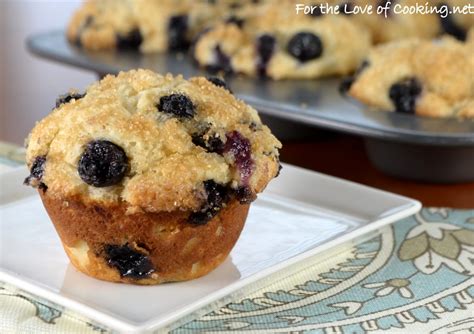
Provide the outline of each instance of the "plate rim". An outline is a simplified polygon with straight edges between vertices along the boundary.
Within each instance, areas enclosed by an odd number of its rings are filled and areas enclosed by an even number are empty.
[[[60,305],[69,311],[76,312],[80,315],[116,330],[125,331],[129,333],[138,333],[161,330],[187,316],[223,299],[228,296],[241,290],[245,287],[281,272],[286,268],[302,263],[303,261],[355,239],[362,237],[380,229],[385,226],[416,213],[423,207],[420,202],[414,199],[354,182],[321,173],[289,164],[282,163],[284,169],[293,169],[297,172],[313,174],[333,182],[338,182],[357,187],[366,191],[375,191],[391,197],[405,200],[406,204],[399,206],[397,211],[374,220],[368,220],[364,225],[351,230],[346,233],[334,237],[323,243],[281,262],[277,263],[210,294],[163,318],[157,319],[152,319],[142,322],[136,322],[117,317],[102,310],[97,310],[78,301],[53,291],[49,287],[34,283],[29,278],[10,271],[0,266],[0,280],[39,297]],[[25,167],[21,166],[1,174],[1,176],[21,170]]]

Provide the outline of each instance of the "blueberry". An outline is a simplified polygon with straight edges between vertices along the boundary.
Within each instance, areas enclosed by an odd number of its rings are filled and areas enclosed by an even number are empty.
[[[276,42],[276,40],[274,36],[268,34],[264,34],[259,37],[257,41],[257,49],[259,56],[260,57],[262,61],[267,62],[272,57],[274,50]]]
[[[39,189],[43,191],[43,193],[47,191],[48,188],[45,183],[41,182],[40,182],[38,186]]]
[[[408,78],[392,85],[389,91],[389,96],[393,103],[394,103],[396,112],[414,114],[415,112],[415,105],[417,97],[421,94],[422,90],[422,86],[418,80],[414,78]]]
[[[315,5],[313,5],[312,8],[311,12],[308,14],[312,17],[315,18],[323,16],[323,14],[321,8],[319,4]]]
[[[128,277],[136,279],[145,278],[155,271],[154,267],[150,259],[146,255],[134,250],[126,244],[124,245],[106,245],[105,248],[106,260],[109,265],[117,269],[122,277]]]
[[[65,93],[67,94],[60,95],[56,100],[55,107],[57,108],[64,104],[68,103],[73,99],[77,100],[82,98],[86,95],[85,94],[75,93]]]
[[[448,14],[447,16],[443,17],[439,16],[440,23],[442,28],[444,32],[454,37],[459,40],[464,41],[466,40],[467,36],[467,32],[455,22],[452,15]],[[444,7],[449,9],[448,5],[444,3],[438,5],[439,10],[440,9]]]
[[[26,185],[30,185],[32,180],[41,181],[43,177],[44,173],[44,169],[46,161],[46,157],[44,156],[38,156],[34,160],[30,169],[30,174],[26,179],[25,177],[24,184]],[[47,190],[47,186],[42,182],[39,183],[39,188],[45,191]]]
[[[256,47],[258,56],[257,67],[258,74],[261,76],[265,76],[267,71],[267,67],[268,63],[273,55],[276,44],[276,40],[274,36],[267,34],[259,36],[256,43]]]
[[[243,136],[240,132],[236,131],[231,132],[226,134],[226,138],[227,138],[223,152],[232,155],[236,166],[239,171],[241,178],[241,183],[246,184],[251,176],[254,163],[251,154],[251,144],[249,140]]]
[[[192,141],[194,145],[204,148],[207,150],[207,144],[202,134],[196,134],[192,136]]]
[[[187,96],[180,94],[170,94],[172,95],[162,96],[160,99],[158,106],[159,111],[175,115],[175,116],[183,118],[192,118],[195,113],[195,107],[191,100]]]
[[[356,75],[360,75],[364,70],[370,66],[370,62],[368,60],[364,60],[359,66],[356,71]]]
[[[346,15],[351,15],[351,14],[353,10],[354,6],[352,2],[345,2],[341,4],[340,3],[341,14]]]
[[[211,135],[206,141],[202,135],[196,134],[198,135],[193,135],[192,138],[193,143],[197,146],[203,147],[206,151],[214,153],[218,153],[221,154],[224,149],[224,144],[218,135]]]
[[[227,85],[225,81],[218,77],[213,76],[211,77],[209,76],[205,78],[216,86],[221,87],[227,90],[231,93],[233,93]]]
[[[109,141],[103,140],[97,140],[89,143],[80,158],[78,166],[78,171],[79,175],[84,182],[95,187],[105,187],[114,185],[121,182],[128,170],[128,159],[123,149],[117,145]]]
[[[249,129],[253,132],[255,132],[259,130],[259,126],[254,122],[253,121],[249,123]]]
[[[190,224],[197,225],[204,225],[208,223],[214,216],[216,214],[214,211],[210,210],[204,210],[202,211],[194,212],[189,216],[188,221]]]
[[[207,142],[207,146],[210,152],[215,152],[221,154],[224,149],[224,144],[220,138],[219,136],[211,136],[208,140]]]
[[[377,13],[380,15],[385,14],[385,11],[381,9],[384,8],[386,8],[387,5],[390,1],[390,4],[387,13],[386,13],[388,17],[391,17],[393,13],[393,8],[394,8],[393,4],[397,1],[395,0],[379,0],[377,4]]]
[[[228,74],[233,73],[233,69],[231,65],[231,61],[229,57],[222,50],[220,46],[221,45],[216,45],[214,49],[214,62],[210,65],[206,65],[206,70],[210,72],[211,73],[217,73],[221,71]]]
[[[46,160],[46,157],[44,156],[39,156],[35,158],[35,159],[30,170],[31,176],[37,179],[37,180],[41,180],[43,176],[44,172],[44,168]]]
[[[225,22],[230,24],[231,23],[236,25],[240,28],[242,28],[245,22],[245,20],[234,15],[233,15],[228,18],[227,18]]]
[[[172,16],[168,23],[168,49],[171,51],[184,51],[188,49],[190,44],[189,40],[187,36],[188,28],[188,15],[179,15],[177,16]]]
[[[343,79],[342,80],[339,86],[339,90],[341,94],[346,94],[350,89],[352,85],[360,74],[371,64],[366,60],[364,60],[354,74]]]
[[[142,36],[139,29],[135,28],[126,35],[125,36],[121,35],[117,35],[116,40],[116,45],[119,50],[137,50],[140,46],[143,40]]]
[[[247,204],[252,202],[256,197],[256,195],[254,194],[249,186],[239,186],[235,191],[235,195],[241,204]]]
[[[200,211],[192,213],[189,218],[189,223],[196,225],[204,225],[214,217],[229,200],[229,192],[227,188],[223,185],[219,184],[212,180],[207,180],[203,182],[205,191],[207,196],[207,200],[206,204],[202,207]]]
[[[212,180],[205,180],[204,183],[204,187],[207,194],[207,202],[209,207],[213,209],[220,209],[225,203],[228,199],[228,191],[226,187],[220,184],[219,184]]]
[[[280,174],[283,167],[282,166],[280,162],[279,161],[279,165],[277,173],[275,176],[276,177],[278,177]]]
[[[312,33],[308,32],[300,32],[291,38],[287,46],[287,51],[293,56],[302,62],[305,62],[310,60],[315,59],[321,56],[323,52],[323,45],[321,39],[317,36]]]
[[[345,94],[349,91],[354,82],[355,82],[356,78],[355,76],[349,76],[342,79],[339,85],[339,92],[344,95]]]

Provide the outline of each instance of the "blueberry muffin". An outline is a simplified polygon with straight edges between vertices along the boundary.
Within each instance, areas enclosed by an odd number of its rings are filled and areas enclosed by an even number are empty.
[[[115,48],[122,49],[138,49],[142,41],[142,37],[138,25],[136,18],[133,12],[134,8],[134,0],[90,0],[85,2],[74,14],[70,21],[67,31],[67,37],[70,42],[78,46],[91,50],[111,49]]]
[[[204,275],[224,261],[242,230],[250,204],[279,171],[278,150],[282,145],[261,122],[255,110],[236,98],[221,79],[199,77],[186,80],[179,76],[162,76],[146,70],[137,70],[106,77],[89,87],[84,94],[70,93],[60,98],[54,111],[34,127],[27,141],[27,161],[31,174],[24,182],[37,188],[72,263],[79,270],[91,276],[108,281],[143,284],[188,280]]]
[[[172,0],[88,0],[74,14],[69,24],[67,32],[68,40],[74,44],[91,50],[114,49],[138,49],[142,52],[186,51],[193,40],[201,31],[220,21],[240,21],[242,16],[251,11],[249,7],[254,5],[254,1],[228,1],[182,0],[178,1]]]
[[[232,22],[221,23],[200,34],[193,48],[193,57],[200,66],[212,71],[217,71],[241,73],[251,76],[265,76],[273,79],[314,78],[332,75],[344,75],[352,72],[366,55],[370,45],[370,35],[366,29],[344,16],[336,15],[296,15],[293,2],[282,2],[277,6],[270,3],[255,10],[252,15],[247,16],[243,24]]]
[[[462,43],[450,37],[435,41],[425,41],[416,39],[394,42],[374,48],[369,55],[367,59],[352,78],[345,82],[343,89],[351,96],[365,104],[379,110],[385,110],[408,114],[415,114],[423,116],[442,117],[474,118],[474,42]]]

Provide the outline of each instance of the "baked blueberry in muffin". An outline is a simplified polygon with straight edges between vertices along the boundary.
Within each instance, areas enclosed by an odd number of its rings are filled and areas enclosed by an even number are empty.
[[[76,92],[70,92],[59,96],[56,100],[56,101],[55,107],[57,108],[61,106],[62,104],[67,103],[74,99],[75,100],[79,99],[85,96],[84,95]]]
[[[44,168],[46,161],[46,157],[44,156],[38,156],[36,157],[35,157],[31,164],[30,169],[30,174],[29,176],[25,178],[24,183],[26,185],[30,185],[36,187],[37,187],[42,190],[45,191],[47,190],[47,186],[42,182],[42,178],[44,173]]]
[[[267,66],[275,50],[276,42],[276,38],[269,34],[263,34],[257,38],[256,42],[256,46],[257,60],[256,62],[257,72],[259,76],[266,76],[267,70]]]
[[[232,93],[232,91],[228,86],[226,82],[222,79],[218,77],[214,76],[209,76],[205,78],[215,85],[219,87],[221,87],[227,90],[231,93]]]
[[[323,47],[322,42],[320,38],[314,34],[310,32],[299,32],[290,39],[287,46],[287,49],[290,54],[302,62],[304,62],[320,57],[323,52]]]
[[[389,96],[392,102],[395,107],[395,112],[404,113],[415,114],[415,106],[418,98],[422,92],[422,87],[420,82],[415,78],[407,78],[395,83],[390,87],[389,92]]]
[[[28,138],[27,163],[32,173],[24,183],[43,189],[39,193],[71,261],[77,269],[91,276],[108,281],[142,284],[151,284],[192,279],[206,274],[224,261],[237,239],[244,225],[249,205],[279,171],[278,150],[282,145],[261,122],[255,110],[233,96],[222,79],[198,77],[186,80],[179,76],[162,76],[146,70],[137,70],[106,77],[89,87],[83,96],[62,103],[48,116],[37,124]]]
[[[128,159],[123,149],[119,146],[109,141],[103,140],[95,140],[88,143],[84,151],[81,155],[78,164],[78,174],[84,182],[95,187],[105,187],[114,185],[120,183],[125,176],[128,169]]]

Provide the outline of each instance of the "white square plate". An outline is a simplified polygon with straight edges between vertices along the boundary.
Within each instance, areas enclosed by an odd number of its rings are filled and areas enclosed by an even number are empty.
[[[21,183],[28,173],[24,167],[0,175],[0,279],[13,285],[63,306],[82,315],[119,331],[133,333],[162,329],[181,319],[201,315],[206,305],[206,312],[210,311],[209,305],[217,306],[246,286],[272,274],[289,274],[292,268],[330,248],[375,230],[392,222],[416,213],[422,207],[418,201],[288,165],[284,165],[280,177],[274,180],[252,205],[243,233],[228,259],[216,270],[204,277],[192,281],[152,286],[135,286],[99,281],[76,271],[69,263],[53,227],[36,192]]]

